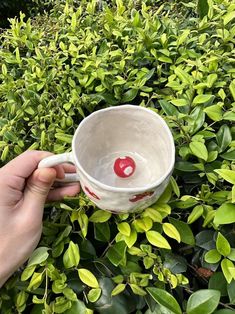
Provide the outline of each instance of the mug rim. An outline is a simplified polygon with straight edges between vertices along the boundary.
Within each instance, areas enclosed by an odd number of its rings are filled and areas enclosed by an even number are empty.
[[[72,141],[72,150],[73,160],[76,166],[87,179],[96,185],[105,190],[113,192],[128,192],[139,193],[147,191],[153,189],[157,187],[167,179],[167,178],[172,172],[174,167],[175,161],[175,146],[173,136],[167,124],[161,116],[150,109],[144,107],[133,105],[125,104],[127,105],[121,105],[113,107],[110,107],[98,110],[92,113],[81,121],[74,134]],[[170,153],[172,157],[170,163],[170,165],[164,175],[159,178],[152,183],[141,187],[137,187],[133,188],[129,187],[114,187],[103,183],[96,179],[86,172],[80,163],[75,153],[75,145],[76,139],[82,127],[88,120],[92,118],[96,115],[98,115],[102,112],[113,110],[118,110],[122,109],[141,110],[147,112],[145,113],[151,114],[156,117],[160,120],[169,138],[171,146],[171,151]]]

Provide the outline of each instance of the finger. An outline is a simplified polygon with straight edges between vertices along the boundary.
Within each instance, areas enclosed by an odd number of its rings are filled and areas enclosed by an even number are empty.
[[[62,179],[64,178],[65,170],[64,172],[64,167],[62,165],[58,165],[53,167],[56,171],[56,176],[58,179]]]
[[[67,164],[58,165],[53,167],[55,170],[56,168],[57,176],[56,174],[57,179],[64,179],[65,175],[65,173],[75,173],[76,171],[76,167],[74,165],[66,163]]]
[[[23,178],[27,178],[32,174],[34,170],[36,170],[39,163],[43,158],[47,157],[52,155],[52,153],[44,151],[26,151],[5,165],[2,169],[8,173],[14,175],[19,176]]]
[[[50,191],[47,198],[47,202],[57,201],[61,200],[66,196],[74,196],[80,192],[80,187],[79,183],[74,183],[76,184],[61,187],[57,188],[54,189]]]
[[[27,181],[26,187],[24,191],[24,202],[22,208],[25,208],[25,210],[31,210],[35,212],[39,211],[43,212],[44,205],[51,187],[56,177],[56,173],[55,169],[51,168],[41,168],[43,169],[38,169],[34,171]]]
[[[65,173],[75,173],[76,171],[76,167],[74,165],[67,163],[63,164],[62,166]]]

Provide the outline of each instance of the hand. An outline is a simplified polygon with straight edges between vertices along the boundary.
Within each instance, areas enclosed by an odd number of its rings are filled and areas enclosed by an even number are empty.
[[[62,199],[65,195],[70,196],[76,195],[80,190],[78,182],[72,185],[51,189],[53,183],[56,178],[64,178],[64,172],[75,172],[75,166],[57,166],[54,168],[49,168],[37,169],[38,163],[44,158],[52,154],[41,151],[27,151],[14,159],[0,169],[0,266],[0,287],[13,273],[21,265],[28,259],[32,252],[36,247],[40,239],[42,230],[42,220],[44,205],[46,201],[56,201]]]

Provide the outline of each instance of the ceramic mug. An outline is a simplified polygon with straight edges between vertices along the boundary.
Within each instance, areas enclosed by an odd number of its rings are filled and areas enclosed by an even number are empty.
[[[68,182],[75,181],[79,181],[83,190],[90,199],[100,208],[115,213],[120,213],[133,212],[148,207],[158,199],[166,187],[168,183],[173,170],[175,159],[175,148],[173,138],[168,126],[162,118],[153,111],[139,106],[129,105],[121,105],[100,110],[91,114],[82,121],[75,132],[72,142],[72,152],[55,155],[43,159],[39,164],[39,168],[46,167],[52,167],[64,163],[73,163],[76,167],[76,173],[72,174],[66,174],[64,181]]]

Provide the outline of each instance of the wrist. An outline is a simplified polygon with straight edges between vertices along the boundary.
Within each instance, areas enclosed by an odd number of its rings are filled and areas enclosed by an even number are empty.
[[[10,275],[7,277],[2,277],[0,272],[0,288],[3,286],[10,276]]]
[[[10,267],[9,261],[7,257],[6,257],[8,250],[5,248],[7,247],[4,242],[6,241],[1,241],[0,254],[0,286],[1,288],[4,284],[12,274],[14,272],[11,272]]]

